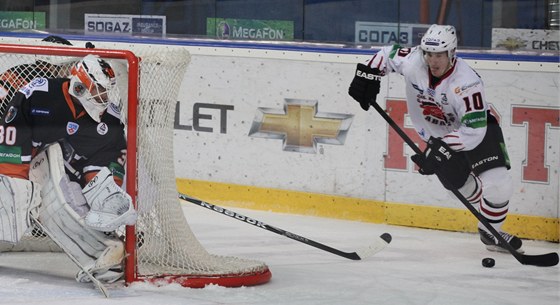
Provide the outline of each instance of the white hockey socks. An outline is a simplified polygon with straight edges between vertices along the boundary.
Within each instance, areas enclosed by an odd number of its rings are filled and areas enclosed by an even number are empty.
[[[482,200],[482,182],[478,177],[471,173],[467,179],[464,185],[458,190],[465,198],[470,203],[479,211],[480,203]]]

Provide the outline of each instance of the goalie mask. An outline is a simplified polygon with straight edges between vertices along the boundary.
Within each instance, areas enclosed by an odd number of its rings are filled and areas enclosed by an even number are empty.
[[[96,122],[100,122],[101,116],[111,102],[117,105],[119,104],[119,97],[115,74],[111,66],[106,61],[95,55],[88,55],[76,63],[71,72],[69,94],[78,99],[86,111]]]
[[[422,38],[420,48],[425,52],[432,52],[434,53],[447,52],[448,57],[451,65],[453,65],[455,61],[455,55],[457,47],[457,39],[455,27],[450,25],[442,25],[432,24]]]

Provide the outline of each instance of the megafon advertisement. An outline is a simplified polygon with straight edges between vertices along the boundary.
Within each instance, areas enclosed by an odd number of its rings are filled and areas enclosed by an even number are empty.
[[[0,30],[22,30],[20,29],[29,30],[45,30],[45,12],[30,12],[8,11],[0,11]]]
[[[273,20],[258,20],[240,19],[218,18],[207,18],[207,36],[221,39],[236,40],[269,40],[288,41],[293,40],[294,34],[294,28],[293,21]]]

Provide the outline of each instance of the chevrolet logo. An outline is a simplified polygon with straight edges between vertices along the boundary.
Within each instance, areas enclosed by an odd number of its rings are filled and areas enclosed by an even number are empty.
[[[264,108],[259,108],[249,132],[249,136],[273,139],[283,139],[283,150],[290,151],[308,153],[316,153],[316,147],[317,143],[337,145],[343,145],[354,115],[334,113],[321,113],[317,111],[317,100],[285,99],[284,109]]]

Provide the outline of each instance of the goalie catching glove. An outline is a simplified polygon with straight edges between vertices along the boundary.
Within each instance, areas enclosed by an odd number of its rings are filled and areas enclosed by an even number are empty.
[[[370,104],[376,102],[376,97],[380,90],[380,81],[382,74],[380,70],[376,68],[372,68],[366,65],[360,63],[357,66],[353,81],[351,82],[348,93],[358,102],[359,102],[362,109],[366,111],[369,109]]]
[[[82,191],[86,199],[90,206],[90,210],[85,217],[85,223],[87,227],[100,231],[108,232],[113,231],[123,225],[132,225],[136,222],[137,214],[132,203],[131,197],[122,189],[116,184],[109,169],[105,167],[84,187]]]
[[[429,175],[436,174],[446,189],[459,189],[464,185],[471,171],[470,167],[470,163],[464,153],[454,151],[444,142],[438,138],[430,137],[427,144],[427,147],[422,154],[414,154],[411,158],[420,168],[419,172],[423,175]]]

